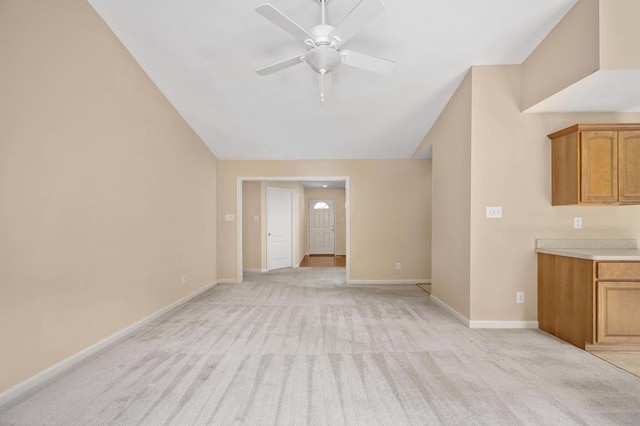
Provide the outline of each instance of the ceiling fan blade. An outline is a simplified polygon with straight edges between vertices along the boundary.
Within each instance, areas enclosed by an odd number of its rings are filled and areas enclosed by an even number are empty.
[[[340,39],[338,45],[340,45],[344,43],[352,37],[366,25],[372,21],[384,12],[385,8],[380,0],[361,0],[343,19],[336,27],[330,36]]]
[[[392,72],[395,65],[395,61],[393,61],[364,54],[348,50],[342,50],[341,54],[343,57],[343,64],[348,65],[370,71],[385,75],[389,74]]]
[[[257,70],[256,69],[256,73],[262,76],[268,75],[281,70],[298,64],[304,62],[304,55],[299,55],[279,62]]]
[[[297,39],[303,41],[307,39],[313,39],[313,36],[277,9],[272,5],[267,3],[256,8],[256,12],[263,16],[270,21]]]

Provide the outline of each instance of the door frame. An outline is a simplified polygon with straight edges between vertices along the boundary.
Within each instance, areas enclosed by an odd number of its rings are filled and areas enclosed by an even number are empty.
[[[350,251],[350,224],[351,220],[350,207],[350,180],[349,176],[261,176],[257,177],[237,177],[236,192],[236,260],[237,267],[236,276],[236,282],[240,284],[243,280],[243,246],[242,242],[243,236],[243,206],[242,202],[243,196],[243,181],[284,181],[288,182],[309,181],[345,181],[346,233],[345,231],[346,261],[346,282],[350,282],[350,262],[351,258]]]
[[[336,212],[335,199],[309,199],[306,206],[307,210],[306,218],[308,226],[307,227],[307,245],[306,249],[307,255],[311,255],[311,225],[310,227],[311,213],[312,209],[311,208],[312,203],[320,201],[326,202],[327,201],[331,201],[333,204],[333,232],[334,236],[333,243],[333,255],[336,256],[336,229],[337,225],[336,220]]]

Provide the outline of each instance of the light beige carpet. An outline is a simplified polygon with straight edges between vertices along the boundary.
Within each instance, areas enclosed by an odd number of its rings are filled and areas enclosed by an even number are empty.
[[[636,425],[640,424],[640,379],[600,359],[536,330],[480,330],[467,328],[433,302],[415,285],[346,287],[344,268],[302,268],[266,274],[246,274],[244,284],[220,284],[29,396],[0,409],[1,425],[386,425]]]

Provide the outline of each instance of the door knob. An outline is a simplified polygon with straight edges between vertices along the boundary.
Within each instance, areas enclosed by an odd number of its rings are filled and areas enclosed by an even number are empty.
[[[271,236],[271,233],[268,233],[268,236]]]

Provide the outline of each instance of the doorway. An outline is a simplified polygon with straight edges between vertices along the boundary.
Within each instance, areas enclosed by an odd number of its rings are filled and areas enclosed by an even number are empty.
[[[262,215],[259,203],[255,206],[255,210],[251,213],[243,212],[243,183],[248,182],[264,182],[289,184],[297,182],[304,186],[306,193],[307,184],[314,183],[316,188],[325,188],[334,182],[336,187],[343,188],[340,209],[336,208],[337,221],[336,238],[336,255],[342,257],[343,262],[340,266],[345,267],[346,281],[350,282],[350,217],[348,208],[350,196],[350,181],[348,176],[316,176],[312,177],[304,176],[249,176],[236,178],[236,245],[235,249],[236,267],[236,278],[224,282],[241,283],[244,275],[243,248],[247,241],[243,241],[243,229],[244,223],[251,223],[251,250],[257,250],[257,255],[250,258],[257,264],[247,268],[248,273],[267,272],[266,245],[266,225],[267,221],[266,204],[266,184],[263,194]],[[297,213],[294,219],[294,242],[293,252],[297,255],[301,252],[301,260],[305,255],[308,242],[302,241],[303,245],[299,244],[297,235],[303,235],[306,241],[307,237],[306,222],[307,215],[303,213],[300,221]],[[260,245],[259,240],[255,240],[255,232],[262,241],[262,270],[260,270]],[[298,207],[298,201],[294,201],[294,210],[299,211],[299,206],[306,210],[307,204],[303,201]],[[259,198],[260,190],[255,188],[255,192]],[[321,195],[313,198],[321,199],[325,197]],[[247,213],[247,218],[243,217],[243,213]],[[299,225],[304,227],[298,231]],[[298,267],[297,262],[292,267]]]

